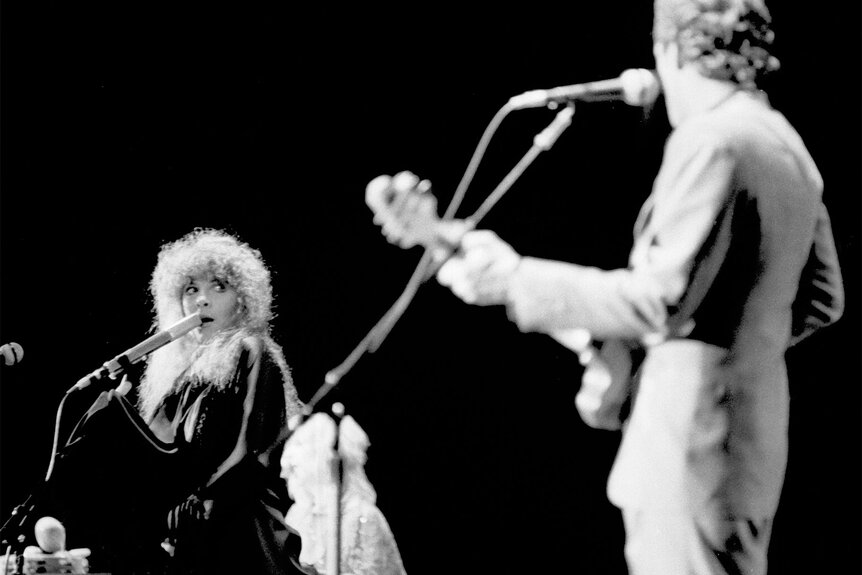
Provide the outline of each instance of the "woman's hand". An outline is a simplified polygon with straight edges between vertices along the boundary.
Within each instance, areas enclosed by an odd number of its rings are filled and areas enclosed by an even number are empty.
[[[133,385],[131,381],[128,377],[128,375],[124,374],[119,385],[115,388],[115,392],[120,395],[125,396],[131,389]]]

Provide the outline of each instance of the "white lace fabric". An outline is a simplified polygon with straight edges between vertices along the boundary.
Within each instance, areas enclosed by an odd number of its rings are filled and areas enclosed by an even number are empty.
[[[342,468],[340,575],[406,575],[403,564],[394,536],[386,519],[376,505],[376,493],[366,476],[363,467],[369,442],[367,435],[351,416],[345,416],[338,425],[326,414],[318,413],[313,415],[295,431],[285,446],[282,457],[282,476],[286,479],[289,492],[294,501],[285,518],[286,523],[300,534],[302,547],[299,559],[302,564],[312,566],[322,575],[328,573],[334,552],[337,489],[334,444],[338,432],[338,456],[341,460]]]

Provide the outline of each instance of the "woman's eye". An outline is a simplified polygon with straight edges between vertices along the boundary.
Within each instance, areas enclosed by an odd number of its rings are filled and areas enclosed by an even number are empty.
[[[226,287],[225,283],[219,282],[215,282],[214,284],[214,288],[217,292],[221,292],[225,291]]]
[[[197,288],[194,286],[187,286],[185,289],[184,294],[189,295],[193,294],[197,292]]]

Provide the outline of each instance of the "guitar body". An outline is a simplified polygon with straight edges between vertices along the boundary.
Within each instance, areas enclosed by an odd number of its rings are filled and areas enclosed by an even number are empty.
[[[91,548],[90,571],[131,574],[161,571],[166,555],[160,544],[164,540],[167,512],[175,506],[186,488],[181,479],[185,474],[177,450],[154,436],[135,408],[122,396],[112,390],[101,394],[77,425],[57,459],[53,470],[31,516],[33,521],[44,516],[51,516],[60,520],[66,528],[68,548]]]
[[[591,334],[584,328],[575,328],[555,331],[549,334],[560,344],[577,354],[580,362],[585,368],[580,386],[575,398],[575,405],[583,421],[589,426],[597,429],[616,430],[621,428],[633,401],[635,373],[641,361],[642,353],[621,340],[608,340],[598,349],[594,347]]]
[[[633,350],[623,342],[618,340],[609,340],[602,345],[601,349],[594,353],[586,364],[580,388],[575,398],[575,405],[583,421],[589,426],[597,429],[612,430],[620,430],[633,400],[636,362],[633,357]]]

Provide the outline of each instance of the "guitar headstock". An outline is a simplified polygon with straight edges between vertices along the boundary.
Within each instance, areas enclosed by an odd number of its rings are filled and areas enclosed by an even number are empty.
[[[366,187],[366,203],[374,213],[374,222],[381,226],[383,233],[389,241],[403,248],[408,248],[418,245],[430,246],[440,243],[439,233],[440,219],[437,214],[437,200],[430,192],[431,186],[429,180],[421,180],[412,172],[404,171],[392,176],[382,175],[373,179]]]

